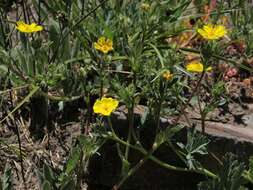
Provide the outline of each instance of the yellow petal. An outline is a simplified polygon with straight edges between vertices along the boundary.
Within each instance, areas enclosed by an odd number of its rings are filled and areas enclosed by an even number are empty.
[[[103,97],[101,100],[97,100],[94,105],[93,108],[94,112],[98,114],[100,114],[104,116],[109,116],[111,113],[112,112],[116,109],[119,103],[117,100],[111,98],[107,98]]]
[[[206,71],[211,71],[212,69],[212,67],[210,66],[206,68]]]
[[[37,24],[34,28],[34,32],[42,31],[43,29],[43,27],[38,25]]]
[[[19,21],[15,24],[17,25],[16,28],[18,30],[21,32],[26,33],[31,33],[41,31],[43,30],[43,27],[39,25],[35,24],[37,23],[27,24],[22,21]]]
[[[170,73],[170,71],[165,71],[163,74],[163,78],[166,80],[171,80],[173,78],[173,74]]]
[[[227,34],[227,32],[224,26],[220,25],[219,24],[216,28],[216,29],[215,33],[219,36],[221,36],[221,37]]]
[[[186,66],[187,71],[192,72],[203,72],[203,64],[202,64],[198,62],[193,62],[189,64]]]
[[[99,113],[101,110],[101,101],[99,100],[97,100],[94,105],[93,108],[93,109],[95,113]]]
[[[216,40],[222,37],[227,34],[226,28],[222,25],[218,25],[206,24],[208,25],[204,25],[202,29],[197,29],[197,32],[204,38],[210,40]]]
[[[101,50],[101,46],[96,42],[94,44],[94,48],[98,50]]]
[[[207,37],[207,32],[206,31],[202,29],[198,29],[197,32],[202,36],[205,38]]]
[[[106,40],[105,41],[105,37],[100,37],[98,40],[98,44],[102,45],[103,44],[104,44]]]
[[[100,37],[97,42],[94,43],[94,48],[104,53],[105,54],[106,54],[110,51],[113,50],[113,44],[112,40],[108,39],[107,39],[104,37]]]

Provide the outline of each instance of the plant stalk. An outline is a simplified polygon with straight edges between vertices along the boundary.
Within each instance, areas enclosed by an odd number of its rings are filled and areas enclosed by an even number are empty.
[[[167,169],[175,171],[189,172],[193,172],[205,175],[212,178],[217,178],[217,176],[215,174],[208,170],[203,168],[193,169],[184,168],[171,165],[164,162],[160,160],[154,156],[150,154],[149,159],[161,166]],[[113,134],[112,139],[126,146],[128,145],[129,147],[138,151],[146,156],[147,154],[148,156],[148,152],[144,149],[131,144],[129,144],[116,136],[116,135]]]
[[[205,74],[205,72],[202,72],[200,77],[198,81],[196,86],[195,87],[192,92],[186,103],[184,104],[179,113],[181,114],[174,120],[175,125],[177,122],[178,124],[178,122],[180,119],[182,115],[184,115],[185,110],[189,104],[194,95],[197,93],[203,78]]]

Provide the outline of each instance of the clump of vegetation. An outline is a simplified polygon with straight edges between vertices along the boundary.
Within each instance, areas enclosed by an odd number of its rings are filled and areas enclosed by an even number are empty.
[[[29,158],[26,143],[33,146],[37,143],[46,146],[38,151],[33,151],[32,167],[36,166],[36,178],[41,189],[83,189],[90,159],[94,156],[100,156],[104,145],[111,141],[116,150],[121,163],[120,174],[112,189],[119,189],[144,165],[151,161],[171,172],[195,173],[206,178],[197,185],[199,189],[221,190],[226,189],[246,189],[253,180],[252,158],[248,167],[237,161],[233,155],[227,154],[222,162],[207,150],[211,140],[206,134],[206,123],[217,109],[226,110],[232,101],[242,101],[231,96],[228,89],[228,81],[251,82],[252,64],[252,14],[250,10],[252,3],[240,0],[226,1],[207,0],[203,1],[181,0],[142,0],[138,1],[122,0],[47,0],[22,1],[3,1],[0,5],[0,98],[1,102],[0,115],[0,146],[7,153],[16,157],[2,168],[1,189],[12,189],[14,174],[10,165],[17,165],[19,160],[22,189],[29,189],[25,159]],[[59,141],[66,153],[57,161],[53,157],[52,148],[60,130],[64,133],[69,130],[65,121],[78,123],[80,130],[70,142],[64,144],[67,137],[63,137]],[[169,163],[159,158],[155,153],[164,145],[170,148],[182,164]],[[223,166],[218,172],[201,163],[201,157],[211,155]],[[120,123],[115,122],[116,111],[124,110],[128,127],[121,131]],[[6,130],[15,135],[18,145],[10,144],[6,135]],[[171,117],[171,121],[165,128],[161,122],[162,117]],[[181,140],[176,137],[187,128],[193,129],[187,131],[186,138]],[[132,154],[142,155],[136,162],[132,162]],[[145,107],[141,114],[137,115],[136,110],[140,105]],[[192,112],[196,112],[199,117],[194,120]],[[149,139],[147,145],[142,139]]]

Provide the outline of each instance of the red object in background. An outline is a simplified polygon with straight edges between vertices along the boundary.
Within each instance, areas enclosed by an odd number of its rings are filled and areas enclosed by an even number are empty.
[[[238,69],[236,68],[228,68],[225,72],[224,76],[224,80],[229,80],[231,78],[238,76]]]

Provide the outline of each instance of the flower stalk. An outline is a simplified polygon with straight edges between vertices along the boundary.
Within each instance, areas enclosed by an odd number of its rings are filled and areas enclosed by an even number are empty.
[[[184,168],[176,166],[171,165],[160,160],[151,154],[147,153],[149,152],[145,150],[145,149],[128,143],[118,137],[114,135],[110,137],[111,139],[116,141],[123,145],[128,146],[133,149],[138,151],[144,155],[145,156],[149,156],[148,158],[159,165],[167,169],[175,171],[189,172],[193,172],[205,175],[212,178],[217,178],[217,176],[215,174],[208,170],[203,168],[192,169]]]

